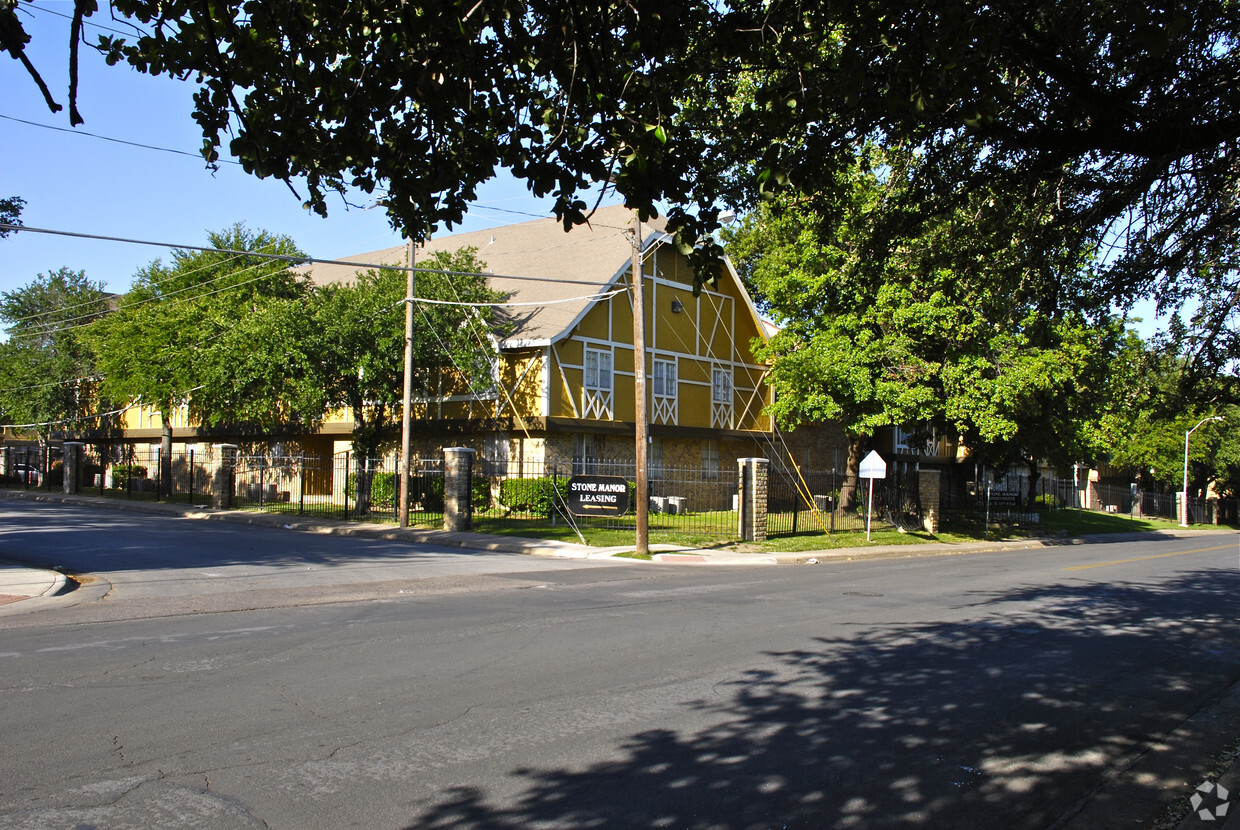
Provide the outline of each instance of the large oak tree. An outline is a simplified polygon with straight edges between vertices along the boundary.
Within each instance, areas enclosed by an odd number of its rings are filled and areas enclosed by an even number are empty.
[[[1019,244],[1002,253],[988,249],[988,230],[977,222],[976,210],[959,210],[938,222],[922,224],[920,237],[900,237],[879,257],[873,244],[876,225],[907,190],[907,156],[871,148],[842,181],[844,196],[823,215],[813,207],[820,201],[786,195],[750,214],[728,237],[742,276],[759,306],[781,329],[766,344],[756,344],[757,353],[771,362],[769,380],[776,392],[772,412],[784,426],[832,420],[851,438],[849,470],[854,477],[869,438],[881,428],[902,427],[925,435],[937,431],[959,435],[979,460],[1001,468],[1021,463],[1036,474],[1039,459],[1063,467],[1098,456],[1095,425],[1106,409],[1109,372],[1123,326],[1104,308],[1098,308],[1081,288],[1082,255],[1063,249],[1032,267],[1018,268]],[[978,192],[974,202],[1000,201],[999,193]],[[1008,203],[1013,213],[1029,208]]]
[[[98,414],[107,407],[98,394],[99,384],[92,354],[80,336],[83,327],[106,314],[109,296],[101,283],[90,280],[84,272],[63,268],[40,275],[23,287],[0,294],[0,324],[4,324],[7,340],[0,347],[0,414],[7,424],[21,425],[44,445],[53,432],[71,434],[99,427]]]
[[[174,250],[168,263],[156,259],[137,273],[132,286],[119,300],[114,311],[96,322],[84,335],[95,356],[104,396],[113,401],[142,404],[161,416],[161,479],[167,489],[171,487],[171,454],[173,413],[184,405],[194,419],[202,423],[235,422],[233,413],[219,398],[199,394],[213,370],[213,361],[235,359],[235,355],[223,355],[218,348],[219,340],[270,304],[300,295],[306,288],[289,269],[287,261],[253,255],[260,254],[293,257],[301,255],[289,238],[251,231],[239,224],[226,230],[209,234],[210,250]],[[250,343],[250,350],[267,351],[268,343]],[[279,363],[279,354],[268,357]]]

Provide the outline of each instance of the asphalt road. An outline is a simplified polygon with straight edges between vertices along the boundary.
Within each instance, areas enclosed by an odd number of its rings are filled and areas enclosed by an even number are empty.
[[[1049,827],[1074,810],[1112,770],[1122,767],[1240,679],[1240,536],[1087,545],[993,554],[869,560],[802,566],[723,568],[573,561],[433,549],[266,529],[10,502],[0,506],[0,556],[53,557],[96,580],[39,612],[0,617],[0,828],[487,828]]]

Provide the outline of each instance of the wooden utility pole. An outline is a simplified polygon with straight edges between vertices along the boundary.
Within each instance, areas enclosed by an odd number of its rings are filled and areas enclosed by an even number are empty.
[[[646,361],[644,316],[645,310],[641,243],[641,220],[635,209],[633,215],[634,220],[632,266],[632,284],[635,399],[636,553],[649,554],[649,505],[647,468],[648,464],[649,434],[646,389]]]
[[[407,528],[409,524],[409,495],[411,448],[411,418],[414,298],[415,281],[414,262],[414,242],[409,240],[406,247],[407,289],[405,300],[405,344],[404,351],[401,444],[399,502],[398,520],[400,528]]]

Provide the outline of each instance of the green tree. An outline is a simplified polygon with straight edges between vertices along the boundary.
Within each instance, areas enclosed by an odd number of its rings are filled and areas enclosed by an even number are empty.
[[[161,415],[161,480],[171,487],[172,415],[180,407],[187,404],[190,417],[204,423],[236,422],[237,414],[229,407],[242,401],[205,393],[204,384],[213,374],[212,366],[261,349],[263,344],[232,342],[239,352],[225,355],[216,342],[272,303],[302,296],[306,286],[290,271],[286,260],[252,256],[257,253],[296,258],[302,256],[289,238],[249,230],[239,224],[227,230],[209,234],[210,251],[174,250],[168,265],[158,259],[139,271],[130,290],[121,297],[114,312],[97,321],[85,334],[103,378],[102,393],[111,400],[144,404]]]
[[[1224,492],[1240,493],[1240,447],[1235,432],[1240,423],[1240,408],[1216,397],[1210,406],[1201,406],[1203,388],[1199,385],[1186,385],[1188,359],[1133,337],[1127,342],[1119,363],[1121,368],[1114,376],[1113,407],[1101,422],[1101,438],[1111,466],[1130,473],[1144,488],[1158,484],[1178,491],[1183,486],[1184,434],[1208,416],[1221,415],[1225,421],[1205,423],[1192,434],[1188,467],[1190,492],[1202,492],[1214,481]]]
[[[1225,420],[1205,425],[1192,436],[1196,439],[1202,430],[1209,430],[1203,437],[1208,442],[1212,436],[1216,440],[1213,445],[1203,442],[1206,454],[1190,472],[1196,474],[1192,485],[1197,492],[1203,490],[1211,480],[1216,480],[1221,494],[1226,498],[1235,499],[1240,498],[1240,406],[1228,405],[1218,412]]]
[[[0,223],[11,225],[21,225],[20,214],[25,204],[24,200],[18,197],[8,197],[6,198],[0,198]],[[3,238],[13,231],[5,228],[0,228],[0,238]]]
[[[945,367],[944,377],[947,418],[978,461],[997,470],[1022,465],[1028,472],[1028,502],[1032,506],[1042,461],[1059,471],[1068,471],[1076,461],[1093,464],[1106,450],[1099,437],[1099,424],[1112,405],[1110,379],[1123,333],[1122,323],[1112,318],[1092,323],[1079,314],[1067,314],[1058,319],[1047,319],[1031,314],[1012,330],[997,333],[974,346],[977,352]]]
[[[359,513],[368,510],[372,463],[399,435],[403,384],[405,271],[374,268],[359,275],[354,282],[310,286],[304,294],[266,306],[233,325],[203,356],[206,368],[198,396],[216,424],[228,419],[266,426],[316,428],[331,414],[346,409],[352,414],[352,459]],[[416,307],[412,365],[416,397],[441,395],[440,381],[461,383],[456,392],[488,390],[493,384],[494,339],[505,327],[492,306],[503,298],[488,289],[482,267],[471,248],[452,253],[440,252],[420,262],[415,297],[449,303],[478,303],[482,306],[421,303]],[[266,344],[263,350],[252,349],[253,342]]]
[[[310,341],[320,359],[320,381],[328,408],[348,407],[354,420],[352,437],[359,512],[368,510],[371,477],[368,462],[379,455],[381,446],[398,438],[403,385],[405,273],[398,271],[370,271],[360,276],[354,284],[318,286],[313,321],[318,336]],[[420,303],[415,307],[412,363],[415,397],[431,397],[441,394],[440,382],[461,382],[463,390],[474,392],[494,388],[495,327],[500,324],[493,307]],[[503,298],[488,288],[474,249],[437,253],[421,262],[418,267],[449,272],[453,275],[422,271],[415,277],[415,298],[455,303],[499,303]]]
[[[91,354],[79,337],[82,327],[106,313],[108,296],[101,283],[90,281],[83,272],[65,268],[39,275],[25,287],[0,294],[0,322],[4,322],[8,340],[0,346],[0,375],[5,379],[0,394],[0,411],[7,423],[30,424],[43,445],[53,431],[75,432],[98,424],[93,417],[105,403],[99,398],[97,378]]]
[[[1110,362],[1121,327],[1104,312],[1089,308],[1078,288],[1080,257],[1064,250],[1029,270],[1004,270],[1017,251],[996,255],[986,250],[988,229],[978,224],[976,211],[960,211],[945,220],[919,225],[919,235],[892,238],[880,249],[875,224],[909,186],[903,174],[908,156],[870,149],[840,184],[847,196],[832,204],[826,216],[813,208],[815,201],[786,196],[753,212],[729,238],[740,272],[760,307],[782,328],[766,345],[757,344],[758,353],[773,363],[768,380],[776,388],[772,413],[783,425],[830,420],[838,422],[850,439],[849,470],[853,476],[870,437],[879,428],[899,426],[955,432],[990,462],[1006,466],[1019,461],[1035,471],[1038,458],[1062,464],[1087,458]],[[983,204],[999,195],[980,191],[974,200]],[[1014,204],[1008,210],[1028,213],[1028,206]]]

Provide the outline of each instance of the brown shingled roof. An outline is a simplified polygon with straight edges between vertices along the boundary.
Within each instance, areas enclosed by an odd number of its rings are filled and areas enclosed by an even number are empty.
[[[469,246],[477,249],[477,258],[486,264],[489,287],[506,295],[510,303],[549,302],[559,300],[571,301],[539,306],[512,306],[507,312],[515,327],[505,346],[538,345],[564,338],[592,303],[587,298],[604,291],[624,275],[631,266],[632,246],[626,231],[632,226],[632,212],[623,206],[604,207],[595,212],[589,225],[577,226],[567,233],[554,217],[429,240],[418,252],[454,251]],[[320,263],[300,269],[318,283],[349,281],[359,269],[344,265]],[[405,264],[404,245],[349,257],[351,261],[396,265]],[[661,222],[642,226],[644,243],[660,235]]]

